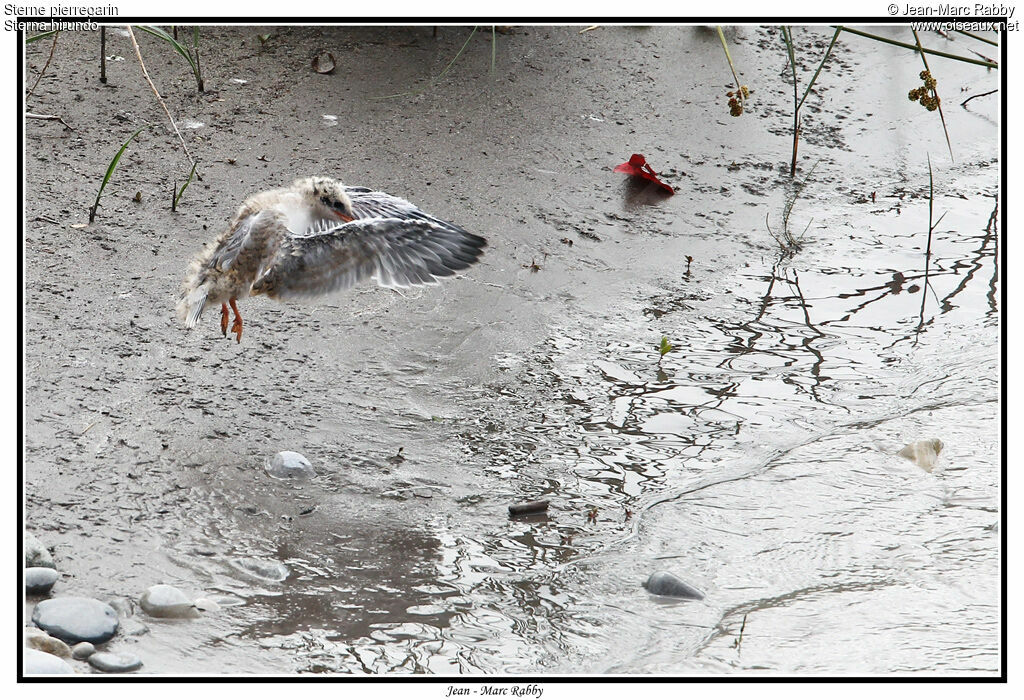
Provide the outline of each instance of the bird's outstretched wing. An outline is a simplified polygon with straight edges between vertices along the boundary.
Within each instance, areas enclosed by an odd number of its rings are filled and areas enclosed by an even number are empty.
[[[316,234],[285,237],[262,277],[253,284],[252,293],[284,298],[309,297],[343,289],[371,276],[383,287],[402,288],[436,283],[438,278],[450,276],[476,262],[486,244],[486,239],[430,218],[376,217],[360,218]]]
[[[424,212],[408,201],[384,192],[371,190],[365,187],[345,186],[344,190],[351,200],[353,213],[357,219],[392,218],[406,220],[427,221],[450,231],[469,234],[462,228],[449,222],[438,219]]]

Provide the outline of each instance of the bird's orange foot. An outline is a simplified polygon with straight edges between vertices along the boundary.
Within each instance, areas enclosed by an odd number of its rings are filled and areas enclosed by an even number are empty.
[[[222,335],[226,337],[228,325],[229,317],[228,305],[226,303],[222,303],[222,307],[221,324]]]
[[[231,298],[230,303],[231,307],[235,315],[235,319],[231,328],[231,331],[236,334],[236,342],[240,344],[243,330],[243,321],[236,304],[236,300]],[[225,324],[226,326],[226,319]]]

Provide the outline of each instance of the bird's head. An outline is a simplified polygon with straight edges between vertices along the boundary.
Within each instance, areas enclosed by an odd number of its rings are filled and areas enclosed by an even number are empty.
[[[299,190],[319,219],[338,220],[346,222],[351,221],[355,218],[352,208],[351,200],[345,192],[341,182],[327,177],[309,177],[294,181],[294,187]]]

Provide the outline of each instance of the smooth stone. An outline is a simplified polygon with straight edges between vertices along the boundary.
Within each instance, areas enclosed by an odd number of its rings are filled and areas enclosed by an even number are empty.
[[[49,550],[34,535],[26,531],[23,535],[23,544],[25,556],[25,567],[39,567],[56,568]]]
[[[650,575],[644,586],[652,595],[698,600],[704,600],[703,594],[671,573],[664,571],[659,571]]]
[[[285,580],[290,573],[289,569],[282,563],[269,560],[263,560],[252,558],[237,558],[230,561],[234,566],[240,570],[257,578],[273,582],[280,582]]]
[[[314,477],[316,473],[308,459],[299,453],[291,451],[283,451],[275,454],[267,463],[266,470],[270,476],[280,479],[290,479],[294,478],[305,479]]]
[[[206,612],[217,612],[221,610],[221,606],[216,601],[205,598],[200,598],[195,600],[195,606],[200,610]]]
[[[549,501],[545,500],[537,500],[518,504],[508,505],[508,511],[510,516],[516,516],[543,513],[548,509]]]
[[[57,656],[65,658],[71,658],[71,649],[67,644],[56,638],[37,628],[25,628],[24,633],[24,646]]]
[[[36,605],[32,617],[33,623],[64,642],[73,643],[88,641],[94,643],[102,643],[113,637],[118,628],[118,616],[112,607],[95,599],[80,597],[63,597],[42,601]]]
[[[92,655],[95,651],[94,645],[88,642],[80,642],[71,649],[72,658],[79,660],[85,659]]]
[[[40,595],[48,593],[60,576],[58,572],[53,568],[42,566],[36,566],[25,569],[24,576],[26,593],[32,595]]]
[[[174,618],[199,617],[199,613],[195,605],[185,594],[175,587],[164,584],[158,584],[147,589],[140,598],[140,607],[148,614],[155,617]]]
[[[133,671],[139,669],[143,665],[141,659],[133,654],[125,652],[113,652],[106,651],[94,653],[88,657],[88,663],[95,668],[101,671],[111,673],[120,673]]]
[[[126,636],[141,636],[150,632],[150,628],[140,621],[134,618],[126,618],[121,621],[120,628],[122,634]]]
[[[73,674],[74,670],[68,663],[56,656],[31,648],[27,648],[23,650],[23,672],[25,675],[48,674]]]

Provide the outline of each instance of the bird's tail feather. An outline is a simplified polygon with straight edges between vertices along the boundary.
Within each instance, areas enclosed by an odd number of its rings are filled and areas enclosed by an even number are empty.
[[[182,295],[177,307],[177,311],[179,318],[183,321],[187,328],[193,328],[198,321],[205,307],[207,298],[209,293],[209,284],[204,283]]]

